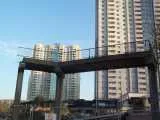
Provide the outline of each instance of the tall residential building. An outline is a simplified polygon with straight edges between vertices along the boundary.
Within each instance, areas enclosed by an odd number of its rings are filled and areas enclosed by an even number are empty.
[[[152,32],[154,28],[154,22],[153,1],[151,0],[96,0],[96,48],[106,46],[109,48],[100,49],[96,49],[96,56],[107,55],[122,54],[126,52],[131,52],[142,51],[149,48],[148,44],[144,44],[146,40],[153,41],[153,37]],[[131,68],[127,69],[123,69],[103,71],[97,71],[95,75],[95,81],[98,87],[95,95],[100,99],[119,98],[123,95],[128,95],[129,97],[136,96],[147,96],[148,92],[149,92],[148,88],[148,76],[146,68]],[[137,41],[139,41],[135,44],[132,44]],[[130,44],[123,44],[128,43]]]
[[[43,81],[43,76],[44,72],[38,71],[31,71],[31,73],[28,84],[27,100],[33,100],[36,96],[41,95],[41,92],[42,88],[41,90],[43,83],[42,85]],[[44,54],[45,48],[43,44],[38,44],[34,46],[33,54],[33,58],[36,59],[44,60]]]
[[[160,49],[160,0],[154,0],[154,4],[155,8],[154,6],[154,11],[155,15],[154,13],[155,17],[154,15],[155,19],[156,33],[157,46],[159,50],[158,51],[159,53]],[[158,80],[159,95],[159,99],[160,99],[160,77]],[[159,72],[160,70],[160,65],[159,67]],[[159,105],[160,105],[160,101],[159,100]],[[159,75],[160,73],[158,73],[158,77]],[[160,62],[160,59],[159,60]]]
[[[154,9],[155,15],[154,13],[155,17],[155,21],[156,29],[157,36],[156,37],[158,38],[156,38],[158,42],[157,41],[158,45],[157,43],[158,47],[159,50],[160,48],[160,0],[154,0],[154,7],[155,5]]]
[[[31,75],[29,80],[28,89],[27,99],[29,100],[33,100],[36,96],[43,96],[45,100],[50,100],[55,99],[56,85],[56,75],[53,73],[49,73],[37,71],[31,71]],[[76,59],[80,59],[80,47],[77,45],[66,46],[58,44],[50,45],[36,44],[33,51],[33,58],[37,59],[53,61],[68,61]],[[63,100],[67,100],[71,99],[75,100],[80,98],[80,74],[78,73],[74,74],[69,74],[65,75],[63,86],[63,92],[62,96]]]
[[[160,0],[153,0],[154,2],[154,9],[155,15],[154,13],[155,17],[155,23],[158,25],[160,25]]]

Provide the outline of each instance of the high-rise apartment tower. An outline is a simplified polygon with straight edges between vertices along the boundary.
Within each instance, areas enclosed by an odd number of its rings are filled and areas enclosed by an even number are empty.
[[[28,89],[27,99],[29,100],[33,100],[36,96],[43,96],[45,100],[51,100],[55,99],[56,83],[56,75],[53,73],[49,73],[37,71],[31,71],[31,75],[29,80]],[[80,47],[77,45],[66,46],[58,44],[50,45],[36,44],[34,47],[33,54],[33,58],[42,60],[59,61],[68,61],[76,59],[80,59]],[[64,79],[63,88],[63,92],[62,96],[63,100],[68,100],[70,99],[75,100],[80,98],[80,74],[76,73],[77,74],[66,74]]]
[[[133,52],[142,51],[149,48],[148,44],[145,44],[145,41],[151,41],[153,44],[154,38],[152,32],[154,29],[154,19],[153,0],[96,0],[96,48],[106,46],[110,46],[102,50],[100,49],[96,49],[96,56],[105,55],[123,54],[126,52]],[[96,88],[95,96],[99,99],[119,98],[123,95],[126,95],[130,97],[135,96],[147,96],[149,91],[148,82],[148,76],[147,72],[148,72],[146,68],[131,68],[127,69],[123,69],[103,71],[97,71],[95,76]]]

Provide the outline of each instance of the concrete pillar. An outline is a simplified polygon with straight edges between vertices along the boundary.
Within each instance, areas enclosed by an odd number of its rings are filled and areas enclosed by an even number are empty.
[[[21,98],[22,86],[23,80],[23,76],[24,72],[25,64],[21,63],[19,65],[17,79],[16,87],[15,94],[14,104],[16,104],[16,105],[20,103]]]
[[[20,113],[21,115],[23,110],[23,105],[20,105],[21,96],[22,86],[23,81],[23,77],[25,66],[25,64],[21,63],[19,65],[17,79],[16,87],[15,94],[14,105],[13,103],[12,114],[13,120],[20,120],[19,115],[20,117]]]
[[[19,104],[21,99],[22,86],[23,80],[23,76],[24,72],[25,64],[21,63],[19,65],[17,79],[16,88],[15,93],[14,104]]]
[[[56,87],[56,95],[55,102],[55,106],[56,120],[61,120],[60,112],[61,102],[63,88],[63,84],[64,74],[62,73],[57,73],[56,76],[57,74]]]
[[[149,78],[150,92],[150,100],[151,108],[152,116],[152,120],[159,120],[158,113],[159,115],[159,103],[158,94],[158,90],[157,79],[156,66],[152,65],[148,67],[149,74]]]

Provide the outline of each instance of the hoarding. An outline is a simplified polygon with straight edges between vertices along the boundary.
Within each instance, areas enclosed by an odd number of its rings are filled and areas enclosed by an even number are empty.
[[[45,120],[56,120],[56,114],[54,113],[45,113]]]

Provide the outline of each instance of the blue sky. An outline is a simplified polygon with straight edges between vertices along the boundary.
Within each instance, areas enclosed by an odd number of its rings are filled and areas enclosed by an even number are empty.
[[[0,99],[14,99],[14,94],[16,82],[18,63],[19,59],[16,55],[20,52],[17,48],[18,46],[31,47],[36,43],[41,42],[45,44],[51,44],[58,43],[70,45],[73,44],[79,44],[82,49],[87,48],[94,47],[95,39],[95,8],[95,0],[5,0],[1,1],[0,8]],[[83,73],[81,76],[81,98],[88,99],[92,99],[94,95],[94,73]],[[23,86],[22,99],[26,98],[29,73],[28,71],[25,73]]]

